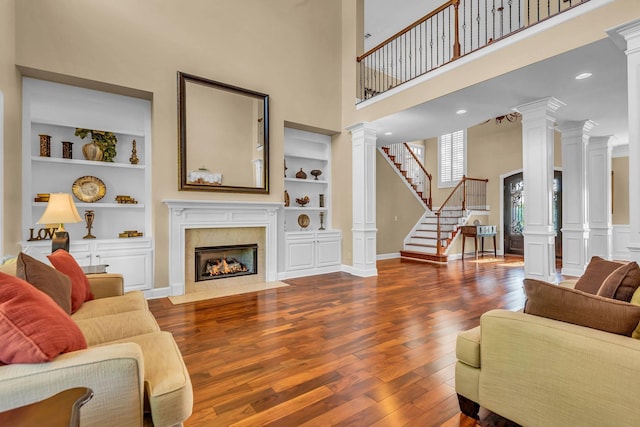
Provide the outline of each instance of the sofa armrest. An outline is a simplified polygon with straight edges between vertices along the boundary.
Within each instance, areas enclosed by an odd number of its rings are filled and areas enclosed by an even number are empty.
[[[81,410],[83,427],[94,426],[142,426],[143,420],[144,386],[144,369],[142,352],[139,345],[132,343],[117,343],[59,355],[53,362],[34,364],[19,364],[0,366],[0,411],[4,411],[42,400],[64,390],[75,387],[87,387],[93,390],[94,396]]]
[[[110,273],[100,273],[98,274],[88,274],[86,275],[89,281],[91,291],[96,299],[121,295],[124,295],[124,280],[122,274]]]
[[[635,425],[640,418],[640,407],[635,400],[640,391],[640,383],[637,379],[640,368],[640,340],[528,314],[503,310],[492,310],[481,317],[481,365],[479,381],[479,404],[513,421],[525,425]]]

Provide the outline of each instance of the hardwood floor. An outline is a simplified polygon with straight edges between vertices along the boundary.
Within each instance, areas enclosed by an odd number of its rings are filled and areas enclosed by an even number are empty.
[[[288,287],[173,306],[167,298],[148,301],[162,329],[172,332],[184,356],[194,386],[194,411],[186,426],[420,426],[473,427],[476,422],[460,414],[454,387],[455,342],[458,331],[476,326],[482,313],[494,308],[519,309],[525,303],[522,289],[523,269],[521,258],[495,259],[489,257],[478,260],[453,261],[443,266],[395,259],[378,262],[378,277],[358,278],[345,273],[338,273],[288,280]],[[483,414],[480,425],[504,425],[492,420],[491,414]]]

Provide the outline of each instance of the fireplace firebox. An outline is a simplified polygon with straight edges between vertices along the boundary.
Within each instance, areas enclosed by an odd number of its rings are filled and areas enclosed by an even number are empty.
[[[224,246],[202,247],[195,248],[195,282],[199,281],[219,279],[254,274],[258,274],[257,256],[258,248],[258,244],[247,244],[245,245],[234,245]]]

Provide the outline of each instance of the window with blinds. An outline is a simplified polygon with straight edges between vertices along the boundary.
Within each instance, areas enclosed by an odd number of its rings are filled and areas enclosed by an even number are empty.
[[[441,135],[438,141],[438,149],[439,167],[438,171],[439,181],[439,187],[453,187],[459,182],[466,173],[466,130],[460,130],[452,133]]]

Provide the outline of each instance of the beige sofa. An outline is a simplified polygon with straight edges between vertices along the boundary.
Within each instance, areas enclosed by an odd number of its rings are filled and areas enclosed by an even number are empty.
[[[123,294],[123,276],[116,274],[97,274],[88,276],[94,300],[86,302],[71,316],[86,338],[88,349],[62,354],[50,362],[34,364],[17,364],[0,366],[0,412],[44,399],[66,389],[83,386],[91,388],[95,395],[81,410],[81,423],[82,427],[93,426],[170,426],[179,425],[190,416],[192,409],[192,388],[189,375],[172,334],[160,330],[155,319],[149,310],[143,294],[139,291]]]
[[[457,341],[455,383],[462,412],[477,419],[478,405],[524,426],[623,426],[640,425],[640,407],[635,400],[640,394],[640,340],[520,312],[493,310],[481,315],[480,326],[459,334]]]

